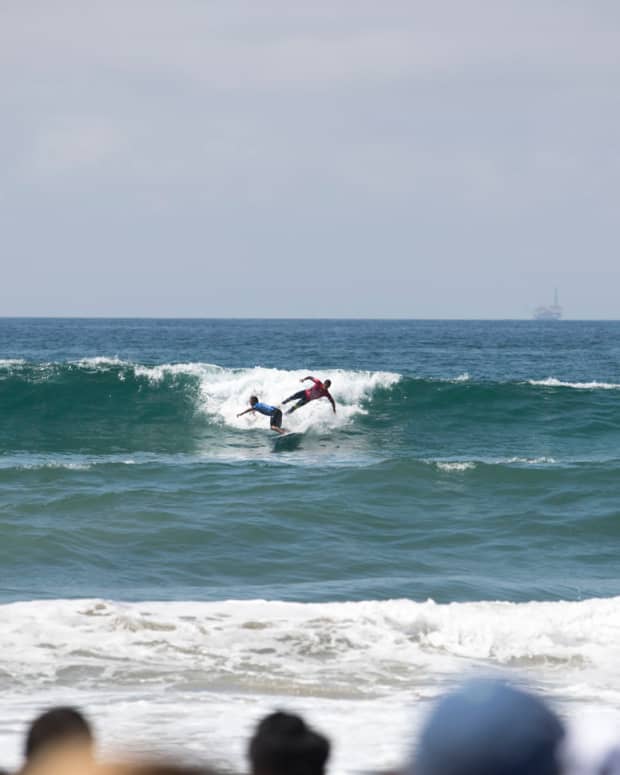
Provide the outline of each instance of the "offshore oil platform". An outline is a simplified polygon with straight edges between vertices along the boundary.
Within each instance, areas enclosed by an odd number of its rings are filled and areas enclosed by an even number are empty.
[[[558,302],[558,294],[557,287],[554,291],[554,301],[552,305],[538,307],[534,312],[534,319],[539,320],[560,320],[563,312],[562,308]]]

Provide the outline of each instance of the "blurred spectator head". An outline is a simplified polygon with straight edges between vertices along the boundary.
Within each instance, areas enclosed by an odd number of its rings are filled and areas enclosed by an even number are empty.
[[[564,734],[563,726],[555,714],[537,696],[495,680],[476,680],[467,683],[460,689],[445,696],[437,704],[423,728],[409,768],[410,775],[559,775],[557,748]]]
[[[262,719],[250,741],[248,753],[251,765],[252,775],[323,775],[330,750],[329,741],[324,736],[308,727],[302,718],[296,715],[283,712],[275,712]]]
[[[93,743],[93,735],[89,724],[79,711],[71,707],[54,707],[37,717],[32,723],[27,734],[24,753],[27,760],[51,747],[68,744],[92,747]]]

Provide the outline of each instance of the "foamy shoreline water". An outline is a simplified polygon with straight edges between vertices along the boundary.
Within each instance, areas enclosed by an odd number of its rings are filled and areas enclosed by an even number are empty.
[[[0,605],[4,722],[0,729],[0,763],[15,766],[19,760],[20,730],[42,707],[61,702],[79,705],[93,717],[106,751],[121,747],[143,752],[154,744],[161,750],[182,750],[242,769],[245,742],[255,721],[277,707],[300,712],[335,739],[334,774],[397,766],[406,753],[432,699],[474,673],[499,673],[544,693],[566,718],[599,710],[613,715],[620,706],[620,679],[614,675],[620,644],[620,598],[564,603],[513,603],[489,602],[441,605],[403,600],[350,603],[307,604],[255,601],[119,603],[101,600],[37,601]]]

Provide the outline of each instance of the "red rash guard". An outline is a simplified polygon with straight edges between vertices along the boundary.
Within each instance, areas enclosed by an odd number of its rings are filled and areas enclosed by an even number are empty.
[[[328,391],[320,380],[314,378],[313,382],[313,386],[305,391],[305,394],[308,401],[317,399],[322,397],[328,395]]]

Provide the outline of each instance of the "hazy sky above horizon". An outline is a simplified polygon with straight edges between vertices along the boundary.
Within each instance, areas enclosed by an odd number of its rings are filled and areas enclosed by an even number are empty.
[[[619,318],[620,84],[620,5],[614,0],[458,0],[345,0],[263,0],[92,0],[6,0],[0,6],[0,214],[3,264],[0,315],[299,316],[456,318],[530,317],[536,305],[551,303],[556,286],[567,318]]]

